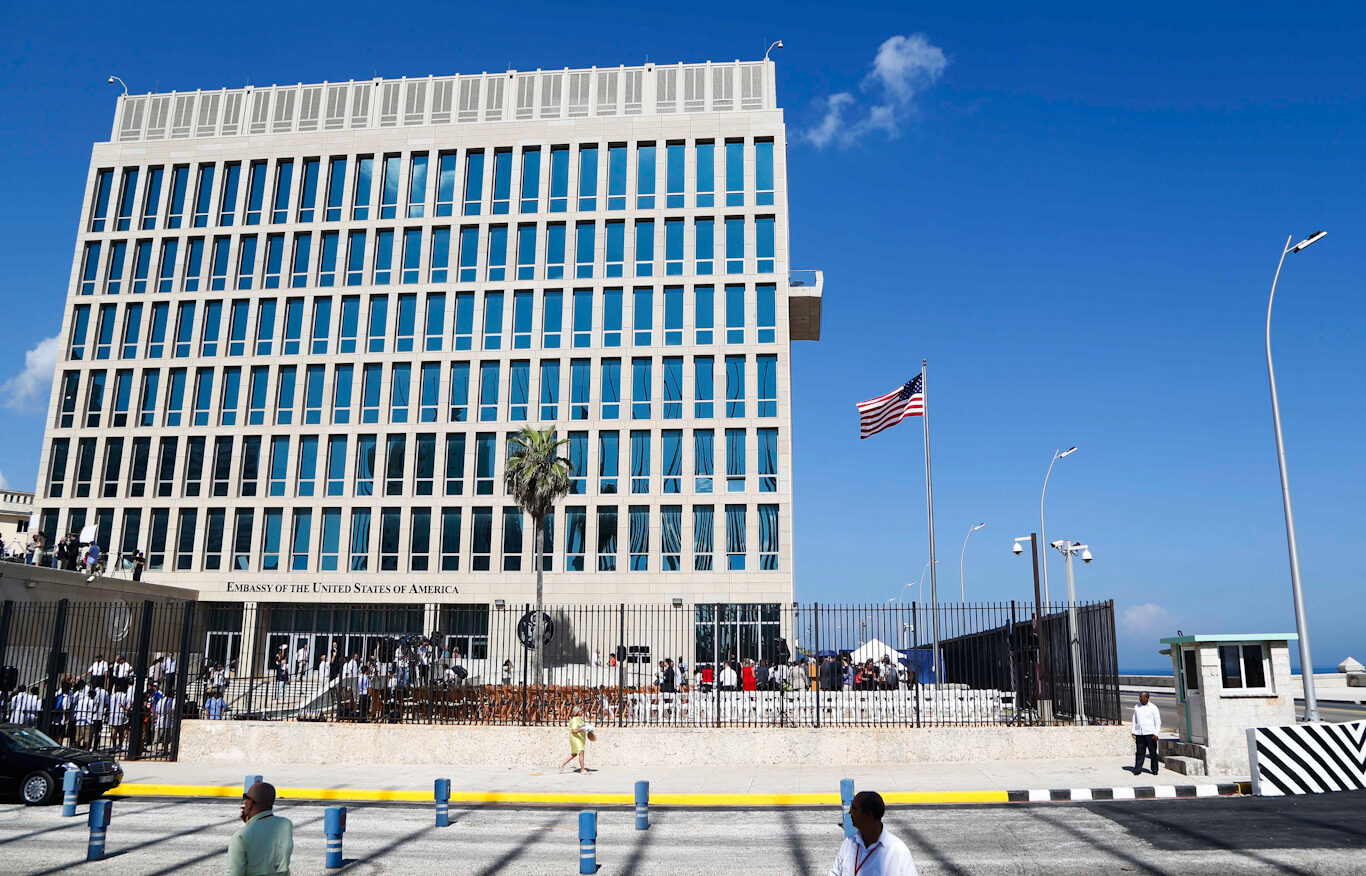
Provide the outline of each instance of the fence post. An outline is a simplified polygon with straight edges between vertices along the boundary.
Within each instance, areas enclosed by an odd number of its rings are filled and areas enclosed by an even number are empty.
[[[62,642],[65,636],[65,627],[70,601],[63,599],[58,602],[47,666],[47,677],[42,726],[51,730],[52,715],[58,694],[61,671]]]
[[[182,632],[174,695],[173,711],[170,718],[173,722],[173,728],[169,758],[173,762],[178,760],[179,747],[183,716],[186,712],[184,699],[189,673],[189,651],[191,644],[191,634],[194,621],[195,603],[188,600],[184,605],[182,624]]]
[[[5,662],[9,633],[14,606],[14,600],[3,600],[3,606],[0,610],[0,672],[2,672]]]
[[[143,722],[144,700],[147,682],[149,653],[155,609],[155,603],[151,600],[144,600],[142,607],[142,622],[135,661],[132,709],[130,711],[130,732],[126,759],[135,760],[140,758],[143,739]]]
[[[618,727],[624,726],[626,704],[624,698],[625,677],[626,673],[625,664],[625,603],[620,603],[619,610],[619,653],[617,653],[618,683]]]
[[[714,603],[713,659],[713,691],[715,706],[715,723],[716,727],[721,727],[721,650],[719,636],[722,603]]]
[[[820,603],[813,603],[814,646],[815,652],[816,677],[815,682],[815,724],[817,728],[821,727],[821,698],[822,686],[821,675],[822,667],[820,627]]]
[[[525,646],[522,655],[522,685],[521,724],[525,726],[527,722],[528,670],[528,663]],[[517,644],[521,644],[516,627],[514,625],[514,640]],[[524,604],[525,610],[523,617],[532,610],[530,602]],[[534,628],[539,629],[538,623]]]
[[[908,666],[913,680],[912,687],[912,692],[914,699],[915,725],[918,729],[921,725],[921,702],[923,690],[919,675],[919,663],[918,632],[919,628],[918,615],[918,602],[912,601],[912,619],[911,623],[912,641],[912,657]]]

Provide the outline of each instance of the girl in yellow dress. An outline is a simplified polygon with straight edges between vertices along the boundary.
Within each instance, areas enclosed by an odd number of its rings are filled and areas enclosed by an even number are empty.
[[[571,753],[559,767],[559,771],[563,773],[565,767],[577,756],[579,760],[579,766],[574,772],[588,772],[585,762],[585,750],[590,727],[582,716],[582,710],[576,705],[571,708],[571,717],[569,722]]]

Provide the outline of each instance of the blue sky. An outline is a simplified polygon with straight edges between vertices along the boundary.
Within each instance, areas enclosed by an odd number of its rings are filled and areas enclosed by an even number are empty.
[[[369,23],[374,4],[240,5],[233,12],[175,4],[9,7],[0,13],[0,72],[0,186],[11,206],[0,215],[0,304],[8,329],[0,351],[0,475],[14,487],[33,488],[44,416],[24,403],[26,379],[45,403],[51,374],[40,343],[59,329],[90,142],[107,138],[117,91],[104,80],[115,72],[135,91],[543,67],[757,58],[778,37],[779,98],[787,117],[793,267],[825,270],[824,340],[794,347],[798,598],[883,601],[922,572],[927,550],[920,429],[914,421],[860,443],[853,403],[898,385],[929,359],[941,593],[957,592],[959,547],[970,524],[988,522],[968,543],[965,573],[969,599],[1027,599],[1032,589],[1028,563],[1009,554],[1011,538],[1037,529],[1039,491],[1053,450],[1075,444],[1082,449],[1058,464],[1049,486],[1048,534],[1090,543],[1096,562],[1076,572],[1081,597],[1116,599],[1123,666],[1163,666],[1155,639],[1175,632],[1292,631],[1293,618],[1262,341],[1267,291],[1284,238],[1325,227],[1329,237],[1286,263],[1273,331],[1315,664],[1366,657],[1361,629],[1366,460],[1362,452],[1366,309],[1361,290],[1366,103],[1359,63],[1366,13],[1346,4],[1308,10],[1254,3],[1162,5],[1120,12],[1089,4],[1025,10],[1017,5],[899,3],[859,7],[818,4],[691,4],[687,15],[638,6],[389,4],[390,21]],[[1055,596],[1065,581],[1060,557],[1050,572]]]

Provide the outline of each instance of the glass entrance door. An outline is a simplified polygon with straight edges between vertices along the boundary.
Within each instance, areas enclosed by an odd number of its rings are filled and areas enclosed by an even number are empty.
[[[208,665],[215,665],[220,664],[236,673],[237,665],[241,650],[241,633],[235,632],[209,631],[206,636],[205,647],[205,660]]]

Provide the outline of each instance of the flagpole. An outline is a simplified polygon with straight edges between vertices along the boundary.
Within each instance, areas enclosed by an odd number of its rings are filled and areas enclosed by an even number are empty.
[[[923,395],[922,410],[922,424],[924,431],[924,442],[929,552],[931,595],[931,619],[933,647],[932,658],[935,684],[942,684],[942,676],[937,589],[937,573],[935,555],[934,513],[932,483],[931,450],[928,411],[927,360],[922,359],[921,390]]]

